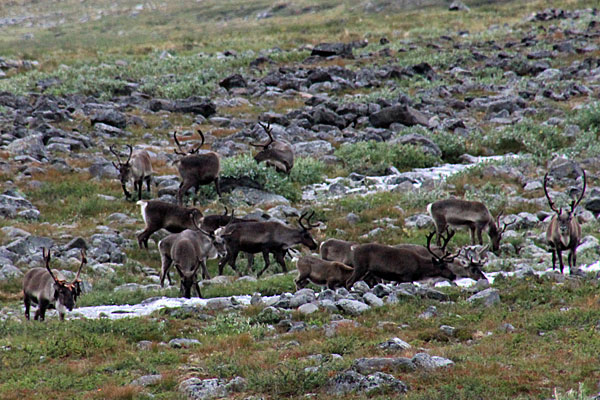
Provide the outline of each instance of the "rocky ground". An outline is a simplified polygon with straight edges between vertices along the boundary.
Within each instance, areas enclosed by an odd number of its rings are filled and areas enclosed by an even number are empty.
[[[598,329],[597,272],[600,268],[598,235],[600,148],[596,141],[600,120],[600,15],[584,1],[576,7],[539,8],[529,15],[504,5],[497,24],[471,30],[448,27],[404,36],[393,30],[376,37],[369,33],[343,41],[319,39],[303,45],[254,49],[196,49],[191,53],[164,50],[141,59],[126,57],[56,66],[49,62],[0,53],[0,215],[0,321],[0,360],[6,366],[0,396],[27,397],[42,393],[42,386],[24,382],[18,369],[47,362],[53,371],[76,380],[73,387],[49,382],[49,398],[63,392],[86,398],[258,398],[354,396],[364,398],[405,392],[414,398],[482,398],[497,390],[498,398],[558,398],[563,388],[590,394],[597,393],[598,369],[587,367],[597,342],[581,335]],[[452,195],[482,201],[508,225],[499,254],[490,253],[484,269],[488,280],[429,281],[412,284],[380,284],[370,289],[364,282],[334,291],[313,287],[295,292],[292,274],[272,268],[273,275],[257,280],[242,260],[243,277],[219,276],[202,282],[203,299],[179,299],[176,287],[159,288],[160,261],[155,243],[167,233],[156,232],[148,252],[137,249],[136,236],[144,227],[136,204],[124,200],[108,146],[130,144],[151,154],[155,173],[151,197],[173,202],[179,184],[171,135],[176,130],[185,141],[196,144],[198,128],[207,136],[205,148],[221,155],[224,199],[218,200],[212,188],[202,189],[197,198],[204,213],[221,213],[224,206],[235,208],[236,214],[294,223],[303,210],[313,209],[321,223],[313,233],[319,242],[331,237],[362,242],[422,243],[433,224],[425,209],[429,202]],[[44,265],[40,247],[52,247],[55,267],[70,279],[79,264],[80,249],[87,249],[88,264],[83,273],[84,293],[76,309],[60,327],[52,320],[40,328],[25,323],[19,293],[22,276],[31,267]],[[548,172],[552,197],[563,207],[580,194],[584,168],[587,176],[586,194],[576,214],[583,228],[577,268],[562,275],[552,270],[544,231],[551,216],[541,180]],[[167,6],[149,3],[125,9],[108,8],[99,18],[57,13],[40,26],[41,16],[13,13],[0,21],[2,30],[26,22],[42,30],[120,17],[138,18]],[[525,357],[511,365],[511,346],[528,352],[540,339],[576,355],[561,362],[581,365],[571,378],[555,382],[552,351],[533,355],[552,365],[527,382],[519,381],[530,366]],[[298,159],[288,177],[253,162],[251,143],[266,140],[258,121],[269,123],[276,138],[291,143]],[[251,20],[267,20],[320,12],[283,3],[266,7],[258,2]],[[474,13],[490,14],[485,7],[454,2],[443,16],[461,21]],[[476,357],[478,352],[490,355],[493,340],[500,340],[507,353],[494,367]],[[27,345],[26,335],[49,335],[68,344],[49,344],[40,336],[40,348]],[[486,380],[503,376],[520,382],[515,387],[499,389]],[[127,358],[104,364],[98,360],[121,345]],[[348,10],[366,18],[381,5],[377,2]],[[239,352],[232,355],[210,343],[213,335]],[[101,371],[99,381],[85,381],[76,370]],[[458,232],[452,247],[469,245],[468,232]],[[197,66],[206,67],[200,83],[187,83]],[[88,333],[88,338],[68,336],[69,323]],[[459,377],[473,367],[484,369],[483,377]],[[524,316],[536,305],[541,307],[533,321]],[[266,364],[271,374],[250,371]],[[67,359],[67,372],[57,365],[61,358]],[[569,351],[568,334],[578,337]]]

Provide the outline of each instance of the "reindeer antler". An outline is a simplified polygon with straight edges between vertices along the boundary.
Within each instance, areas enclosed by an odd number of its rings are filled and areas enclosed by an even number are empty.
[[[45,266],[47,270],[53,279],[54,281],[58,283],[59,281],[55,276],[51,270],[50,267],[51,252],[50,248],[46,249],[45,247],[42,248],[43,254],[43,258],[45,262]]]
[[[122,164],[120,158],[119,154],[118,153],[114,148],[114,144],[112,145],[110,145],[109,148],[110,152],[111,152],[116,156],[118,164]]]
[[[125,145],[129,148],[129,155],[127,161],[126,160],[125,164],[129,164],[130,161],[132,156],[133,149],[131,145],[129,144]]]
[[[175,154],[184,156],[188,154],[181,148],[181,145],[177,138],[177,134],[175,130],[173,133],[173,135],[174,141],[178,149],[174,149],[174,152]]]
[[[85,249],[81,249],[81,263],[73,283],[74,284],[79,281],[79,277],[83,266],[87,263],[87,261]]]
[[[571,209],[569,213],[572,214],[577,206],[578,206],[580,202],[583,198],[585,193],[586,187],[586,176],[585,171],[582,167],[583,179],[583,185],[581,193],[578,199],[577,200],[572,202],[571,205]]]
[[[318,226],[320,224],[311,224],[310,219],[314,216],[315,212],[314,209],[309,216],[308,211],[304,213],[301,214],[298,221],[301,228],[305,230],[309,230],[313,228]],[[308,224],[308,227],[305,227],[302,223],[302,219],[305,219]],[[308,218],[307,217],[307,216],[308,214]]]
[[[454,260],[461,253],[462,249],[460,249],[457,253],[453,255],[446,250],[446,248],[449,242],[454,235],[456,231],[447,229],[446,232],[446,236],[440,234],[441,239],[443,244],[440,248],[443,254],[441,257],[437,256],[430,248],[432,239],[436,232],[436,231],[430,232],[427,236],[427,249],[431,255],[439,261],[445,261],[450,262]]]
[[[552,210],[558,214],[561,214],[562,212],[562,208],[559,210],[556,209],[548,193],[547,187],[548,173],[546,173],[544,177],[543,188],[544,188],[544,192],[548,201],[549,205],[551,209]]]
[[[194,154],[198,152],[201,148],[203,145],[205,141],[205,138],[202,131],[199,129],[197,129],[197,131],[201,137],[201,141],[200,145],[190,151],[189,150],[189,154]]]
[[[269,140],[270,141],[265,144],[251,143],[249,144],[256,147],[261,147],[265,148],[269,146],[272,142],[273,144],[274,139],[272,135],[272,129],[269,122],[266,126],[260,121],[258,123],[263,129],[267,134],[269,136]]]

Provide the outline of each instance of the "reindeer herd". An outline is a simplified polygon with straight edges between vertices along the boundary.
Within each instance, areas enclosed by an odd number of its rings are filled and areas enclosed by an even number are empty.
[[[201,140],[200,146],[184,149],[174,132],[175,152],[179,157],[175,162],[182,180],[177,195],[177,204],[156,200],[142,200],[142,188],[144,181],[150,193],[153,169],[147,151],[133,151],[132,146],[127,144],[129,152],[125,163],[112,145],[109,149],[116,157],[117,162],[113,164],[118,171],[125,198],[132,198],[126,187],[130,180],[133,184],[133,191],[137,193],[145,228],[137,237],[139,247],[148,249],[148,239],[161,228],[171,233],[157,243],[161,259],[160,284],[164,287],[165,279],[172,283],[169,271],[172,266],[180,276],[180,294],[189,299],[194,291],[198,297],[202,297],[197,275],[200,270],[204,279],[210,279],[206,264],[209,259],[219,258],[218,273],[222,275],[227,264],[237,273],[236,261],[240,252],[247,254],[249,268],[253,266],[254,254],[262,253],[265,265],[257,274],[258,278],[269,268],[271,253],[284,272],[288,272],[284,257],[298,245],[303,245],[312,250],[319,248],[320,257],[310,255],[299,257],[296,266],[299,274],[295,280],[296,288],[301,289],[309,282],[333,289],[341,287],[350,288],[361,279],[371,286],[384,280],[398,282],[411,282],[429,278],[444,278],[450,280],[466,277],[476,280],[487,279],[481,269],[487,259],[487,247],[464,247],[453,254],[446,250],[455,232],[450,228],[469,227],[472,245],[483,245],[482,231],[488,231],[492,252],[499,252],[503,232],[514,222],[501,223],[501,212],[495,220],[484,203],[453,198],[436,201],[427,206],[427,211],[433,220],[436,229],[426,236],[426,246],[403,244],[392,246],[375,243],[362,244],[331,238],[321,242],[320,249],[310,231],[320,224],[311,222],[315,211],[302,213],[298,218],[296,227],[279,222],[237,218],[226,209],[224,214],[205,215],[195,207],[185,207],[182,200],[189,189],[198,190],[199,186],[214,183],[217,193],[221,196],[219,184],[220,160],[217,152],[199,151],[204,143],[204,134],[198,129]],[[66,312],[72,310],[81,290],[79,275],[86,262],[85,251],[81,252],[81,264],[74,281],[70,283],[56,270],[50,270],[50,250],[43,249],[44,268],[33,268],[24,276],[23,287],[26,319],[32,303],[39,305],[34,319],[44,320],[46,308],[56,308],[62,321]],[[568,211],[555,207],[547,188],[548,174],[544,177],[543,188],[553,215],[547,229],[546,238],[552,254],[553,270],[558,259],[561,274],[564,268],[561,252],[569,250],[568,263],[572,273],[576,263],[576,249],[581,240],[581,228],[574,214],[585,193],[587,177],[583,171],[583,186],[577,199],[572,202]],[[259,123],[269,137],[267,144],[251,144],[261,148],[255,158],[258,163],[263,161],[280,172],[288,174],[293,166],[294,154],[290,144],[273,139],[271,126]],[[436,245],[431,244],[435,235]]]

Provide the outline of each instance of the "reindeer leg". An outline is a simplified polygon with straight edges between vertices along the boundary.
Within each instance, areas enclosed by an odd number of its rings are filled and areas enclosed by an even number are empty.
[[[207,269],[206,261],[204,260],[200,261],[200,262],[202,270],[202,275],[203,279],[210,279],[210,276]]]
[[[60,321],[64,321],[65,314],[60,312],[59,311],[59,315]]]
[[[251,271],[253,270],[254,262],[254,254],[250,253],[246,253],[247,259],[247,266],[249,271]]]
[[[441,246],[441,236],[444,231],[445,230],[447,225],[446,224],[444,220],[444,222],[440,221],[441,222],[436,223],[436,244],[438,247]]]
[[[477,237],[479,244],[479,245],[483,245],[482,232],[483,228],[479,226],[478,225],[476,229],[477,233]],[[473,244],[475,244],[474,242]]]
[[[139,200],[143,199],[142,198],[142,192],[143,182],[143,178],[138,181],[137,181],[138,199]]]
[[[164,289],[164,284],[165,276],[169,281],[169,285],[171,285],[172,284],[171,279],[169,274],[169,270],[172,262],[172,260],[170,257],[166,256],[163,260],[161,267],[160,280],[160,284]]]
[[[46,301],[41,300],[39,303],[38,309],[36,312],[36,320],[39,319],[40,321],[44,321],[45,319],[45,313],[47,306],[48,308],[49,303]]]
[[[284,273],[287,273],[287,269],[285,261],[285,257],[286,251],[276,251],[274,254],[276,260],[282,268]]]
[[[232,252],[231,256],[228,255],[229,259],[228,260],[229,264],[235,273],[238,274],[238,272],[235,264],[239,253],[239,251],[235,251],[237,252]],[[222,270],[219,272],[222,273]]]
[[[194,286],[195,289],[199,298],[201,298],[202,297],[199,285],[197,281],[195,281]]]
[[[218,176],[214,181],[216,191],[220,199],[221,197],[222,199],[222,195],[220,187],[220,181]]]
[[[186,182],[182,182],[179,187],[179,189],[177,195],[177,204],[181,206],[182,204],[183,206],[183,197],[192,186],[190,183]]]
[[[296,291],[297,291],[305,287],[307,283],[307,279],[309,275],[308,273],[299,273],[298,277],[295,280]]]
[[[556,267],[556,252],[554,248],[551,250],[552,254],[552,267],[554,271]]]
[[[469,229],[470,229],[471,243],[473,245],[475,245],[475,230],[476,230],[474,226],[470,226]],[[478,232],[477,232],[478,234],[480,233]]]
[[[148,240],[152,233],[156,232],[152,230],[148,228],[147,228],[137,236],[138,244],[140,248],[140,249],[144,248],[148,249]]]
[[[123,182],[122,184],[122,188],[126,199],[129,199],[131,195],[128,191],[127,192],[126,186]]]
[[[270,264],[269,255],[269,251],[267,250],[263,250],[262,252],[265,264],[264,268],[257,274],[257,278],[261,278],[260,277],[266,270],[269,266]]]
[[[24,297],[25,312],[25,316],[27,320],[30,320],[30,311],[31,301],[28,295],[25,294]]]
[[[563,275],[564,265],[562,257],[562,252],[561,250],[557,248],[556,250],[558,259],[559,261],[560,271]]]
[[[153,176],[149,175],[144,178],[146,182],[147,188],[147,190],[151,198],[151,187],[152,177]]]

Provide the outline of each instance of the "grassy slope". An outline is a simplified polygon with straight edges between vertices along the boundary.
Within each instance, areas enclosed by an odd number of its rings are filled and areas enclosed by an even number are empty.
[[[297,397],[320,388],[331,372],[305,373],[303,367],[312,364],[301,357],[317,353],[340,353],[345,361],[332,366],[341,370],[357,357],[384,354],[376,344],[397,335],[414,346],[400,355],[410,356],[422,347],[454,360],[457,366],[444,372],[397,374],[411,386],[408,399],[549,398],[554,388],[571,389],[583,382],[585,392],[593,392],[600,376],[596,358],[600,346],[595,326],[600,317],[596,285],[591,283],[558,285],[544,280],[530,279],[498,282],[503,304],[490,310],[465,303],[466,294],[449,291],[455,303],[443,304],[426,300],[413,300],[371,311],[358,318],[361,327],[343,329],[336,337],[327,339],[317,330],[273,337],[263,325],[252,320],[259,310],[252,308],[233,315],[216,314],[207,322],[189,315],[171,316],[166,313],[135,321],[72,321],[64,325],[52,320],[43,325],[8,322],[0,325],[0,398],[15,399],[40,398],[147,398],[140,390],[126,384],[143,374],[163,373],[165,380],[147,390],[160,399],[177,399],[176,384],[184,376],[231,378],[239,374],[249,380],[248,394],[264,394],[272,398]],[[287,49],[323,41],[368,39],[375,44],[384,35],[396,43],[403,39],[418,41],[463,29],[475,34],[491,24],[519,24],[531,11],[553,6],[581,8],[595,5],[593,1],[511,2],[473,7],[470,13],[450,13],[443,7],[389,10],[384,13],[364,13],[353,1],[298,1],[269,20],[256,20],[254,16],[272,5],[266,1],[239,2],[210,0],[199,2],[81,1],[68,0],[57,2],[14,2],[0,5],[0,14],[11,16],[30,14],[66,19],[66,24],[53,28],[13,26],[0,28],[0,57],[38,59],[41,71],[22,73],[0,82],[1,90],[28,91],[39,78],[57,75],[65,81],[56,93],[98,89],[99,82],[111,86],[116,69],[97,65],[119,59],[130,62],[125,75],[157,78],[146,88],[149,92],[176,98],[198,90],[209,92],[218,77],[239,69],[255,56],[249,55],[222,62],[212,58],[198,59],[197,52],[211,53],[228,49],[240,52],[276,47]],[[18,183],[47,219],[39,223],[0,221],[0,226],[15,225],[36,234],[48,234],[43,222],[73,225],[56,228],[54,235],[79,234],[88,237],[110,213],[120,211],[138,218],[134,204],[98,201],[95,193],[121,196],[118,182],[92,182],[75,186],[64,183],[64,175],[50,173],[37,178],[49,183],[41,190],[28,188],[25,183]],[[389,194],[347,199],[327,205],[328,211],[318,211],[329,227],[318,239],[335,235],[335,228],[346,230],[346,239],[354,239],[373,228],[371,221],[382,216],[403,217],[396,204],[410,215],[438,195],[434,192],[417,194]],[[111,288],[121,283],[144,280],[136,268],[139,263],[157,267],[159,255],[127,248],[129,263],[112,278],[93,277],[95,292],[83,298],[80,305],[141,301],[147,294],[114,295]],[[205,288],[204,295],[210,297],[259,291],[266,295],[294,288],[291,275],[243,285]],[[398,63],[407,65],[424,60],[444,63],[459,53],[438,54],[434,49],[398,54]],[[169,72],[204,76],[204,81],[191,86],[174,85],[161,93],[160,76]],[[423,232],[398,229],[376,239],[387,242],[422,242]],[[0,286],[0,305],[17,309],[19,284],[13,281]],[[190,349],[176,350],[156,344],[177,337],[199,338],[203,345]],[[416,318],[428,305],[437,305],[439,316],[429,320]],[[321,327],[329,317],[321,313],[309,317],[293,316]],[[183,116],[167,116],[175,127],[188,127],[194,122]],[[437,330],[443,323],[459,329],[456,338],[448,338]],[[484,185],[475,175],[454,178],[459,191],[465,182]],[[177,55],[180,65],[158,60],[162,49]],[[307,52],[275,57],[279,64],[303,59]],[[343,217],[352,210],[362,217],[358,224],[351,227]],[[144,339],[155,342],[149,351],[140,351],[135,344]],[[288,15],[309,6],[320,8],[317,13]],[[515,326],[515,333],[503,333],[499,328],[505,321]],[[392,325],[378,326],[380,320],[409,325],[404,330]],[[146,6],[135,19],[129,15],[138,3]],[[281,103],[273,108],[285,110],[302,104]],[[253,115],[263,110],[228,110],[232,115],[243,112]],[[155,116],[144,116],[153,128],[161,121]],[[58,208],[49,201],[53,195],[65,200]],[[406,89],[412,94],[422,82],[413,82]],[[92,16],[92,23],[77,23],[85,15]],[[101,19],[93,21],[98,9],[105,11]],[[465,244],[467,234],[459,234],[456,240]],[[25,33],[33,33],[33,40],[22,40]],[[476,39],[495,37],[488,32]],[[136,139],[144,132],[134,128]],[[85,159],[71,162],[85,166]],[[511,185],[498,178],[498,184]],[[288,345],[294,339],[300,346]]]

